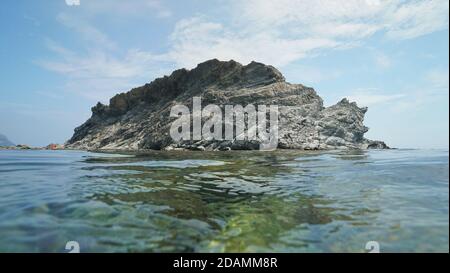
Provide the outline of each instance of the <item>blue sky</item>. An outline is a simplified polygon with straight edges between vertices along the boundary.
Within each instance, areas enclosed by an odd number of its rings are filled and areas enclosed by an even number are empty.
[[[448,0],[406,1],[358,0],[332,1],[308,0],[188,1],[131,0],[80,0],[78,6],[75,0],[44,0],[40,1],[11,0],[3,2],[0,11],[0,130],[14,142],[40,146],[53,142],[62,143],[71,136],[75,127],[83,123],[90,115],[90,108],[98,101],[107,102],[112,95],[146,83],[175,69],[183,67],[192,68],[198,63],[211,58],[226,60],[233,59],[245,64],[254,60],[274,65],[284,74],[289,82],[300,83],[313,87],[324,100],[326,105],[331,105],[345,97],[369,108],[365,123],[370,128],[367,137],[386,141],[388,145],[401,148],[448,148],[449,129],[449,4]]]

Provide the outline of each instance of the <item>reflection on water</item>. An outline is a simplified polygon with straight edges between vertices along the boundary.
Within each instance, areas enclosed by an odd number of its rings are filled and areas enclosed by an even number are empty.
[[[155,152],[119,155],[68,151],[0,151],[0,251],[29,252],[63,252],[66,241],[79,241],[82,252],[341,252],[363,252],[366,241],[378,241],[383,252],[449,251],[449,186],[448,151],[405,150],[312,152],[281,150],[276,152],[240,151],[212,153],[204,152]]]

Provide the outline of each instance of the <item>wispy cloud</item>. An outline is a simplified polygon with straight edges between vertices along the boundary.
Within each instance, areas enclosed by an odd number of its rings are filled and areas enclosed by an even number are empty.
[[[337,37],[347,39],[359,39],[369,36],[378,31],[385,31],[390,38],[399,39],[407,39],[416,37],[448,27],[448,20],[449,2],[445,0],[408,1],[396,0],[339,0],[335,1],[319,0],[282,0],[278,1],[264,0],[256,0],[240,1],[236,0],[235,9],[239,16],[238,20],[249,24],[253,27],[266,28],[282,27],[293,33],[325,37]]]
[[[395,102],[399,102],[399,99],[405,98],[405,94],[385,94],[381,93],[381,90],[374,88],[368,88],[366,89],[360,89],[356,90],[346,97],[351,101],[355,101],[360,106],[373,106],[379,104],[383,104]]]
[[[407,93],[396,93],[388,92],[385,90],[381,90],[377,88],[368,88],[364,89],[358,89],[346,96],[350,101],[355,102],[361,107],[369,107],[372,111],[376,110],[394,114],[405,113],[409,111],[417,111],[418,108],[424,105],[432,103],[436,100],[436,97],[432,96],[427,92],[420,89],[408,90]]]
[[[397,1],[391,1],[393,2],[391,10],[384,16],[380,23],[382,28],[384,28],[387,32],[387,37],[394,39],[409,39],[424,35],[432,32],[448,28],[449,20],[449,1],[445,0],[428,0],[426,1],[413,1],[409,2]]]
[[[379,32],[384,33],[387,39],[410,39],[442,29],[448,28],[448,14],[449,6],[447,0],[435,0],[407,2],[403,1],[359,0],[326,1],[322,0],[282,0],[278,1],[264,0],[257,0],[239,1],[232,1],[231,23],[227,24],[202,16],[198,16],[178,22],[171,36],[172,47],[169,54],[178,65],[191,67],[200,61],[213,57],[228,59],[232,58],[245,63],[251,60],[256,60],[280,66],[286,65],[308,56],[332,49],[345,49],[361,45],[365,39]],[[387,56],[379,55],[376,63],[382,67],[388,67],[391,63]]]
[[[37,61],[42,67],[65,75],[68,80],[67,86],[76,90],[84,96],[106,98],[115,92],[124,91],[132,86],[160,75],[174,67],[184,67],[191,68],[200,62],[213,58],[217,58],[225,60],[232,59],[245,63],[255,60],[271,64],[281,68],[294,63],[301,59],[333,50],[340,50],[359,46],[376,33],[382,33],[386,39],[410,39],[448,27],[448,13],[449,5],[447,0],[423,0],[408,2],[397,0],[388,1],[374,0],[348,0],[336,1],[314,0],[256,0],[240,1],[231,1],[229,12],[219,20],[202,14],[177,21],[168,39],[169,45],[165,52],[155,53],[140,49],[121,49],[117,43],[101,30],[89,23],[88,16],[82,20],[66,13],[61,13],[57,18],[59,22],[78,35],[85,46],[82,50],[75,50],[56,42],[48,42],[48,48],[54,54],[54,58]],[[80,11],[90,14],[106,14],[132,17],[150,13],[157,17],[167,17],[173,14],[163,1],[153,0],[119,1],[96,0],[81,2]],[[394,98],[373,94],[354,94],[362,101],[368,103],[376,103],[388,101]],[[375,60],[377,65],[385,68],[390,66],[392,62],[388,56],[379,53]],[[320,80],[320,72],[312,72]],[[442,76],[430,74],[430,78],[437,78]]]
[[[23,19],[29,22],[31,22],[31,25],[32,23],[35,27],[39,27],[41,26],[41,22],[36,18],[35,17],[28,14],[24,14],[23,17]]]
[[[392,63],[392,61],[390,57],[383,53],[377,53],[375,57],[375,61],[376,65],[380,68],[384,68],[385,69],[391,67]]]
[[[123,51],[103,32],[86,22],[80,21],[66,14],[63,13],[58,15],[58,21],[71,30],[75,31],[85,47],[76,51],[64,46],[53,40],[49,39],[46,40],[46,46],[53,54],[53,58],[49,58],[36,60],[37,64],[46,69],[61,74],[67,78],[66,89],[91,99],[104,101],[116,93],[125,91],[141,83],[149,80],[156,75],[161,75],[161,68],[164,64],[165,60],[165,56],[161,55],[157,55],[137,49],[128,49]]]
[[[65,3],[69,6],[79,6],[80,4],[80,0],[65,0]]]
[[[382,107],[384,110],[395,112],[402,112],[415,110],[419,107],[426,105],[430,106],[439,102],[443,102],[448,101],[449,91],[449,79],[448,68],[437,68],[426,72],[423,76],[423,81],[419,84],[412,86],[406,86],[399,92],[390,92],[387,90],[381,90],[377,88],[361,88],[349,93],[346,97],[351,101],[355,101],[360,106]]]
[[[295,83],[298,81],[306,85],[313,85],[323,82],[329,81],[333,81],[337,79],[342,76],[343,72],[341,69],[330,67],[320,67],[316,65],[294,64],[286,67],[286,71],[284,75],[289,81],[291,77],[295,79]]]
[[[69,15],[65,13],[60,13],[57,17],[57,21],[68,28],[70,30],[75,32],[79,34],[81,39],[88,43],[89,47],[97,47],[103,50],[108,50],[117,49],[117,45],[104,33],[88,23],[84,20],[80,20],[80,19]]]
[[[335,41],[324,38],[314,38],[316,37],[298,39],[292,38],[287,39],[277,36],[270,32],[257,32],[250,34],[238,31],[234,31],[219,23],[210,22],[203,17],[196,17],[188,19],[182,20],[176,24],[175,29],[170,38],[172,45],[168,55],[178,66],[191,67],[207,59],[216,58],[228,60],[232,59],[247,63],[254,60],[272,64],[278,66],[282,66],[304,57],[309,53],[313,53],[315,50],[335,47],[338,45]]]
[[[172,16],[172,12],[170,8],[164,3],[167,1],[157,0],[135,0],[131,1],[127,0],[91,0],[89,1],[84,1],[82,5],[83,11],[91,15],[108,14],[115,16],[155,16],[158,18],[166,18]]]
[[[431,88],[437,89],[441,91],[445,91],[448,92],[449,90],[449,71],[448,67],[446,68],[436,68],[429,71],[425,74],[425,80],[429,83]]]
[[[58,73],[64,74],[72,78],[76,78],[80,79],[87,78],[130,78],[138,76],[153,62],[161,60],[160,57],[155,55],[135,49],[130,49],[121,57],[115,57],[114,55],[99,49],[90,49],[83,53],[77,53],[57,44],[53,41],[49,40],[47,43],[48,48],[57,54],[55,60],[42,60],[37,62],[43,67]]]
[[[125,91],[143,82],[151,80],[156,75],[161,75],[163,71],[160,71],[163,60],[161,56],[155,55],[136,49],[130,49],[121,57],[115,57],[115,55],[101,50],[89,50],[85,53],[76,53],[49,40],[47,47],[56,54],[55,60],[41,60],[37,61],[38,64],[47,69],[64,75],[67,79],[66,88],[70,91],[75,92],[90,99],[104,101],[116,93]]]

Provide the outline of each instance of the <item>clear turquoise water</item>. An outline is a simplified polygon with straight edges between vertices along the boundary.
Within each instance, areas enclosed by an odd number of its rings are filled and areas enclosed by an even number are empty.
[[[449,252],[449,150],[400,150],[337,152],[282,151],[273,152],[220,152],[216,153],[194,152],[152,152],[147,154],[127,155],[101,154],[73,151],[0,151],[0,252],[63,252],[67,241],[78,241],[82,252],[333,252],[364,252],[366,241],[378,241],[382,252]]]

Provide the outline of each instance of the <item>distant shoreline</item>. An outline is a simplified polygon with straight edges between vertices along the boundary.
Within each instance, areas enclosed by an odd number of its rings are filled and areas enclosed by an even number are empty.
[[[64,150],[66,149],[64,145],[58,144],[50,144],[44,147],[35,147],[24,144],[17,144],[19,145],[9,146],[0,146],[0,150]]]

